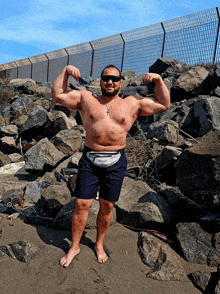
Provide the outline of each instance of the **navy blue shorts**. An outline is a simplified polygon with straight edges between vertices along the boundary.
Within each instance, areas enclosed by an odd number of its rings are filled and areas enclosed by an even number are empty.
[[[77,198],[84,199],[92,199],[97,197],[97,192],[99,188],[99,197],[105,200],[109,201],[114,202],[118,201],[121,189],[122,184],[125,174],[127,166],[127,159],[123,148],[121,151],[120,149],[121,155],[120,159],[116,163],[109,167],[105,168],[94,165],[86,156],[86,152],[91,151],[91,149],[85,146],[83,155],[80,159],[79,164],[75,194]]]

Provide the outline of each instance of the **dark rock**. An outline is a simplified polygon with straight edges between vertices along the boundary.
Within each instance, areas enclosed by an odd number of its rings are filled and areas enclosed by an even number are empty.
[[[177,181],[177,185],[184,194],[189,198],[193,200],[197,203],[209,207],[215,207],[219,208],[220,202],[220,196],[219,192],[220,182],[220,173],[219,169],[220,165],[219,161],[220,147],[219,137],[220,135],[220,131],[216,130],[207,134],[207,135],[202,137],[198,143],[196,143],[191,147],[182,152],[176,163]]]
[[[28,242],[24,241],[18,241],[20,242],[16,242],[3,246],[0,247],[0,251],[2,251],[6,253],[9,256],[14,259],[16,259],[23,262],[26,262],[31,259],[36,252],[37,252],[38,248],[32,244]]]
[[[186,260],[191,263],[203,264],[207,264],[207,260],[211,250],[212,246],[212,235],[202,229],[198,223],[178,223],[176,227],[178,232],[177,234],[177,238],[180,244],[182,252],[183,255]]]
[[[56,135],[59,131],[64,130],[71,130],[77,124],[75,120],[76,119],[71,119],[66,116],[64,112],[58,111],[48,112],[48,120],[45,126],[45,134],[46,134],[48,138],[50,138]]]
[[[215,68],[210,71],[208,75],[205,79],[193,92],[194,97],[201,95],[210,95],[213,90],[217,88],[220,84],[220,64],[216,64]]]
[[[27,114],[27,109],[31,106],[33,105],[33,100],[28,96],[22,96],[24,97],[20,97],[14,101],[11,105],[11,114],[12,118],[15,118],[19,117],[20,114]]]
[[[194,66],[196,67],[192,67],[189,71],[184,72],[175,82],[171,90],[171,101],[174,102],[192,98],[192,93],[194,89],[200,85],[203,80],[207,77],[208,73],[208,72],[205,68],[198,66]]]
[[[220,98],[216,97],[212,97],[202,96],[203,99],[195,103],[194,103],[193,107],[194,115],[194,128],[196,128],[197,132],[196,131],[197,136],[201,137],[208,133],[209,132],[216,129],[220,130],[220,115],[219,111],[220,105]]]
[[[28,118],[24,124],[20,127],[19,132],[23,139],[24,138],[28,136],[32,136],[30,137],[35,138],[38,136],[36,135],[41,135],[42,138],[43,136],[44,127],[48,119],[48,115],[46,110],[40,106],[35,106],[31,112]]]
[[[190,66],[189,65],[180,61],[170,58],[158,58],[156,62],[152,65],[149,68],[149,72],[153,73],[164,74],[167,70],[175,72],[184,72],[182,71],[190,68]]]

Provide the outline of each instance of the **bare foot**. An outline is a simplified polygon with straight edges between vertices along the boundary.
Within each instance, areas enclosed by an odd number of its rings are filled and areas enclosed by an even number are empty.
[[[102,246],[98,247],[99,246],[94,246],[95,251],[97,256],[97,259],[99,263],[105,263],[107,261],[108,257],[104,250],[104,248]]]
[[[62,258],[61,257],[60,264],[60,265],[66,268],[67,268],[72,261],[74,257],[80,253],[80,249],[74,250],[75,249],[70,249],[66,255]]]

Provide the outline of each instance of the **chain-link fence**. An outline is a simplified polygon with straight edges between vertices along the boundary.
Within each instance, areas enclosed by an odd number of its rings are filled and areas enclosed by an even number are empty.
[[[170,57],[192,65],[203,63],[207,64],[220,62],[220,38],[219,34],[220,20],[220,6],[215,8],[148,26],[92,41],[47,53],[17,61],[0,65],[0,77],[13,78],[31,78],[38,82],[48,82],[53,83],[56,78],[66,65],[71,64],[77,67],[80,71],[82,78],[95,78],[99,77],[102,70],[107,64],[113,64],[123,71],[134,70],[137,76],[143,74],[149,70],[149,66],[153,64],[158,58],[162,57],[166,58]]]

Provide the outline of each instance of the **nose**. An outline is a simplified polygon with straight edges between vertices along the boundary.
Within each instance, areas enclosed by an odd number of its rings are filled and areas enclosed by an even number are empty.
[[[108,83],[112,84],[113,83],[111,79],[109,79]]]

